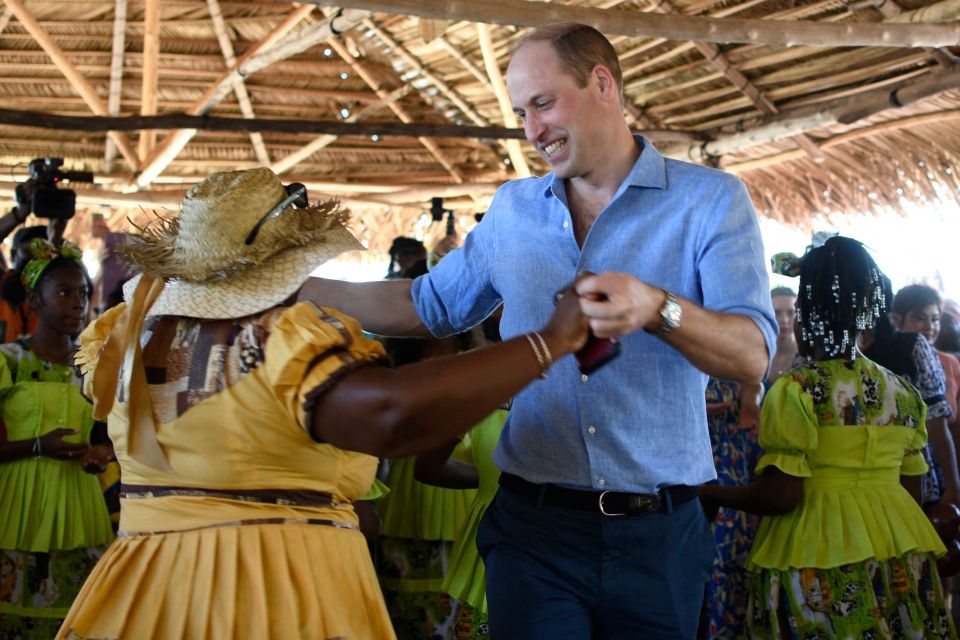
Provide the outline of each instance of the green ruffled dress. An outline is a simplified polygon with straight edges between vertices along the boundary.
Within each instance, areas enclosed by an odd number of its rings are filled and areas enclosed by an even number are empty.
[[[84,580],[113,536],[110,518],[97,477],[83,471],[80,462],[30,457],[0,464],[0,637],[49,639],[54,636]],[[73,368],[40,360],[23,342],[0,344],[0,413],[9,441],[32,440],[62,426],[80,431],[73,441],[88,442],[94,422],[90,403],[81,394],[80,380]]]
[[[850,363],[842,360],[821,361],[788,372],[775,383],[764,400],[758,440],[765,453],[757,465],[757,475],[771,465],[790,475],[805,478],[802,503],[790,513],[763,518],[747,563],[753,579],[748,614],[751,638],[780,638],[788,626],[795,638],[956,638],[956,632],[945,608],[935,558],[945,553],[944,546],[917,503],[900,484],[900,475],[921,475],[928,469],[920,453],[926,441],[925,406],[918,392],[904,380],[862,356]]]
[[[488,635],[484,564],[476,547],[476,536],[482,517],[498,490],[500,473],[493,461],[493,455],[508,414],[507,410],[497,410],[473,427],[468,434],[470,441],[469,458],[464,460],[478,468],[479,488],[452,550],[448,569],[443,581],[442,589],[460,602],[453,631],[446,638],[458,640],[472,640]]]
[[[417,640],[445,635],[454,623],[455,604],[441,588],[452,547],[477,492],[472,489],[446,489],[418,482],[414,476],[415,456],[391,461],[386,482],[390,493],[376,503],[376,509],[382,520],[376,552],[376,570],[398,640]],[[468,436],[457,445],[452,456],[463,460],[472,445]]]

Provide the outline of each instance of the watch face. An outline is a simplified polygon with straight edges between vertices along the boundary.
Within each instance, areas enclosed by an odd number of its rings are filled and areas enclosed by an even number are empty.
[[[661,315],[664,323],[672,329],[678,327],[681,319],[682,310],[678,303],[672,299],[668,299],[662,308]]]

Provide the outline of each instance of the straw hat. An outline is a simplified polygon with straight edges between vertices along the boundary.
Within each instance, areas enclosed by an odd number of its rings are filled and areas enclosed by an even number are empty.
[[[130,264],[144,274],[165,281],[163,290],[145,314],[150,315],[175,315],[209,319],[237,318],[251,315],[277,305],[296,292],[315,268],[343,252],[364,248],[343,226],[349,214],[335,200],[299,209],[293,206],[298,194],[289,194],[276,175],[266,167],[249,170],[214,174],[189,190],[181,204],[180,217],[170,219],[160,218],[130,237],[122,251]],[[129,300],[140,281],[140,275],[124,286],[125,297]]]

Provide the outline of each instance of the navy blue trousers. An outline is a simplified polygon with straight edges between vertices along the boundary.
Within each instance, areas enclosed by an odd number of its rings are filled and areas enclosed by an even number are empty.
[[[713,563],[714,541],[698,499],[675,507],[672,513],[656,512],[641,516],[610,517],[588,511],[544,506],[501,487],[482,520],[476,542],[485,563],[490,635],[497,640],[618,640],[695,638],[706,580]]]

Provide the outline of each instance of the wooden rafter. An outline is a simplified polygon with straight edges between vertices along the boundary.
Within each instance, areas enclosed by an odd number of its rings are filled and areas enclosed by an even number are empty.
[[[158,72],[160,52],[160,0],[145,0],[145,6],[141,95],[141,104],[140,115],[145,116],[157,115],[157,93],[159,85],[159,76]],[[138,151],[140,158],[148,157],[156,144],[156,131],[145,130],[140,132]]]
[[[380,98],[386,100],[390,93],[382,88],[373,74],[368,71],[364,64],[352,56],[348,49],[338,38],[332,37],[327,41],[331,48],[346,62],[350,65],[353,70],[369,87],[375,91]],[[444,168],[458,184],[466,181],[461,173],[445,155],[436,142],[424,136],[418,136],[418,140]],[[401,106],[394,101],[387,104],[388,108],[405,124],[410,124],[415,119]]]
[[[870,7],[875,9],[881,13],[887,21],[896,21],[905,12],[896,0],[868,0],[864,1],[851,3],[850,8],[853,10],[861,9]],[[957,63],[957,57],[944,48],[927,48],[933,57],[941,66],[949,68]],[[944,20],[935,20],[941,22]]]
[[[766,119],[764,124],[742,133],[722,135],[702,144],[678,145],[667,148],[664,152],[676,157],[700,161],[710,157],[717,157],[836,123],[849,124],[895,107],[905,106],[917,100],[960,87],[960,70],[928,76],[892,89],[879,89],[855,97],[818,105],[814,108],[807,108],[784,111],[777,115]]]
[[[5,7],[2,13],[0,13],[0,33],[2,33],[6,28],[10,20],[14,15],[9,7]]]
[[[334,142],[340,136],[333,134],[322,134],[296,151],[287,155],[270,165],[271,170],[278,174],[283,173],[294,167],[298,163]],[[392,91],[382,98],[353,113],[342,121],[347,124],[355,123],[365,116],[376,112],[390,105],[408,94],[411,89],[410,85],[405,85]]]
[[[96,115],[106,115],[108,111],[107,106],[99,96],[94,88],[86,79],[34,17],[19,0],[5,0],[7,7],[58,67],[84,101],[88,108]],[[141,164],[137,153],[127,136],[118,132],[109,132],[109,134],[132,169],[137,170]]]
[[[314,4],[356,8],[405,15],[526,27],[535,27],[554,22],[576,22],[590,24],[605,33],[637,37],[661,37],[672,40],[726,43],[758,43],[781,46],[791,46],[803,44],[830,46],[938,47],[960,45],[960,24],[903,24],[837,23],[802,21],[780,21],[730,18],[718,19],[641,13],[519,0],[463,0],[438,3],[433,0],[308,0]]]
[[[518,124],[516,116],[513,111],[507,88],[494,51],[489,25],[478,23],[476,26],[479,43],[488,77],[499,104],[504,124],[507,128],[516,128]],[[522,178],[529,177],[531,173],[519,141],[511,140],[506,143],[512,165],[518,177]]]
[[[757,107],[764,115],[774,115],[780,112],[773,102],[722,52],[716,44],[708,42],[693,42],[696,48],[708,61],[715,68],[721,71],[727,79]],[[792,138],[795,143],[817,161],[821,161],[825,158],[823,153],[806,135],[801,133]],[[679,14],[675,5],[669,0],[662,0],[658,6],[660,11],[673,15]]]
[[[882,133],[907,129],[912,127],[936,124],[960,119],[960,110],[949,110],[897,119],[858,129],[836,136],[820,142],[819,146],[824,149],[828,149]],[[761,168],[765,168],[786,162],[799,159],[803,154],[794,150],[789,151],[748,161],[733,163],[724,166],[725,170],[735,173],[743,173]]]
[[[108,116],[119,116],[121,103],[121,92],[123,76],[123,64],[125,45],[125,37],[127,14],[127,0],[115,0],[112,44],[110,68],[110,81],[108,99]],[[105,140],[104,157],[104,171],[108,172],[112,171],[114,160],[116,156],[116,147],[112,139],[108,136]]]
[[[464,114],[478,125],[487,127],[490,123],[471,106],[450,86],[426,67],[400,43],[369,18],[363,21],[363,26],[373,32],[385,45],[391,49],[391,53],[399,58],[422,77],[438,88],[440,92],[455,104]]]
[[[435,39],[443,48],[483,85],[489,85],[489,79],[479,67],[475,64],[454,45],[442,35]]]
[[[298,21],[286,20],[276,28],[248,55],[238,61],[238,65],[225,74],[219,82],[212,86],[205,95],[190,111],[191,115],[202,115],[207,113],[230,93],[235,85],[248,76],[276,62],[301,52],[327,39],[333,34],[352,28],[367,16],[369,12],[348,10],[305,28],[298,32],[284,37],[280,31],[286,28],[287,34]],[[141,187],[148,185],[177,155],[195,134],[196,130],[184,129],[170,135],[151,157],[135,182]],[[300,7],[295,12],[300,11],[306,7]]]
[[[222,14],[218,0],[206,0],[219,45],[228,69],[234,68],[237,62],[233,46],[227,31],[226,24]],[[242,80],[234,86],[234,92],[243,117],[250,119],[255,118],[253,107],[245,84]],[[261,132],[250,132],[251,143],[258,160],[262,166],[267,166],[271,163]]]

